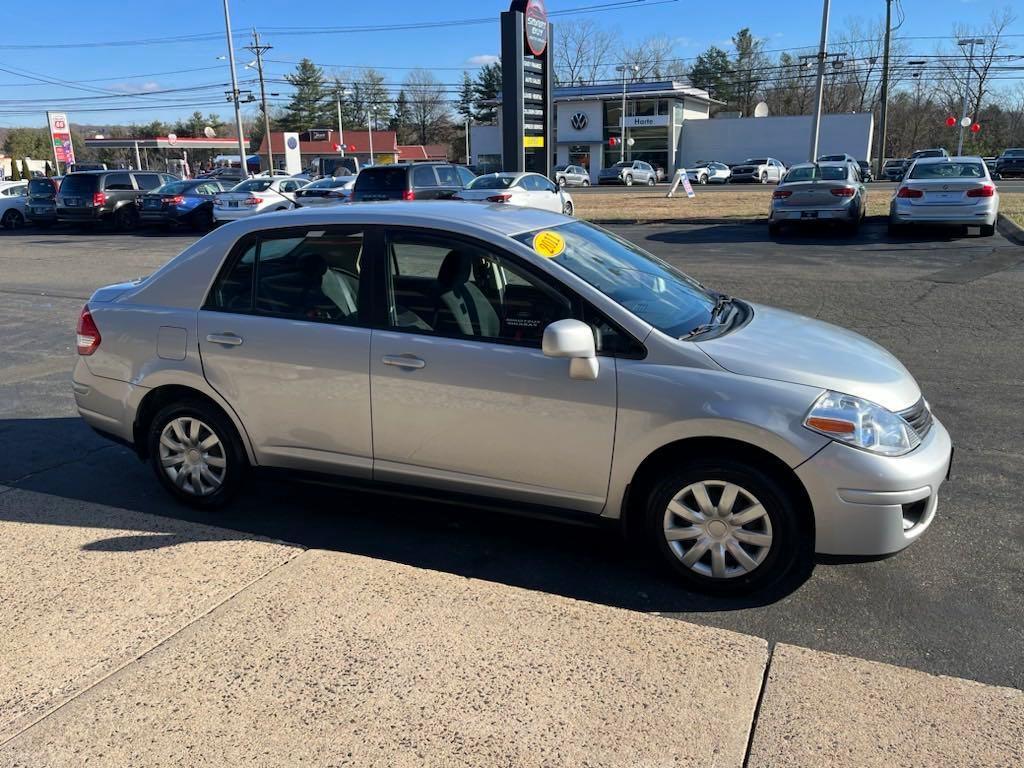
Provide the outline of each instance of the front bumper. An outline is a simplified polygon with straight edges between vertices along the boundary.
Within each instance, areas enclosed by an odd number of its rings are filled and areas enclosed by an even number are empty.
[[[625,181],[624,177],[618,176],[613,177],[605,176],[599,176],[598,183],[601,184],[617,184],[624,185]]]
[[[753,173],[739,173],[733,172],[728,180],[731,182],[760,182],[760,175]]]
[[[810,497],[815,515],[816,551],[821,554],[851,556],[879,556],[895,553],[910,545],[930,526],[937,508],[939,490],[950,470],[952,446],[949,434],[936,418],[923,443],[911,453],[898,457],[884,457],[833,441],[795,470]]]

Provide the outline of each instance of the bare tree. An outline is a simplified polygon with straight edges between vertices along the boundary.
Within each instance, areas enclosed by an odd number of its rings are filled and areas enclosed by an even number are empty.
[[[942,61],[945,69],[943,80],[947,97],[960,96],[952,100],[958,111],[964,90],[968,90],[968,115],[980,114],[983,102],[990,93],[993,67],[1001,53],[1007,46],[1007,30],[1016,21],[1016,17],[1008,6],[1001,11],[993,11],[987,24],[980,28],[972,28],[965,25],[957,25],[953,31],[957,40],[968,38],[982,38],[984,43],[974,46],[973,58],[968,59],[969,46],[962,46],[956,54],[943,51]]]
[[[681,77],[685,75],[685,69],[675,54],[674,42],[667,36],[656,36],[647,38],[632,46],[621,46],[617,62],[627,67],[627,79],[633,81],[655,80]]]
[[[560,25],[555,36],[555,72],[558,82],[563,85],[590,85],[605,77],[614,61],[613,57],[620,44],[616,33],[600,28],[590,19],[570,21]]]
[[[446,103],[444,86],[429,70],[415,69],[410,71],[403,82],[403,86],[408,98],[412,124],[420,144],[428,144],[431,136],[442,132],[450,121]]]

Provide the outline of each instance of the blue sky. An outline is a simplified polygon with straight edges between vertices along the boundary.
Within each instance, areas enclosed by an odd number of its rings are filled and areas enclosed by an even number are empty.
[[[10,1],[3,4],[6,35],[0,41],[0,71],[0,94],[0,125],[44,125],[45,109],[66,109],[74,123],[146,122],[183,116],[198,108],[228,117],[231,111],[222,94],[228,66],[216,58],[225,54],[224,22],[220,0],[120,0],[98,4],[57,0],[44,6]],[[237,31],[256,27],[274,50],[267,54],[269,77],[280,77],[305,55],[330,71],[343,66],[376,66],[393,82],[400,82],[409,67],[432,68],[443,83],[457,84],[462,72],[494,57],[499,47],[497,16],[508,0],[448,0],[444,3],[403,0],[304,3],[263,0],[231,0],[232,25]],[[773,50],[816,45],[820,29],[821,0],[792,0],[783,3],[760,0],[648,0],[636,7],[581,14],[633,41],[654,34],[667,34],[676,41],[678,57],[692,58],[711,44],[723,46],[737,29],[746,25]],[[902,0],[907,19],[897,34],[924,39],[910,41],[913,50],[932,51],[957,23],[981,23],[994,10],[1017,4],[1001,0]],[[833,0],[833,29],[853,18],[874,22],[884,14],[884,0]],[[322,32],[323,28],[423,23],[493,17],[494,22],[446,28],[418,28],[385,32]],[[550,12],[606,3],[610,0],[550,0]],[[1013,24],[1010,52],[1024,52],[1024,17]],[[243,65],[253,58],[247,51],[237,51],[241,79],[254,77]],[[119,107],[128,105],[145,107],[128,111],[85,112],[85,106]],[[9,46],[68,44],[87,47],[17,49]],[[97,43],[143,40],[143,44],[100,47]],[[207,85],[207,90],[152,93]],[[156,41],[187,36],[199,38],[160,43]],[[111,94],[148,94],[113,98]]]

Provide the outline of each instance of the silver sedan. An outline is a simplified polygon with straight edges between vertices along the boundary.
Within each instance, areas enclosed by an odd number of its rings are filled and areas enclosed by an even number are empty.
[[[982,157],[930,157],[915,160],[909,168],[890,205],[889,229],[891,233],[898,233],[908,225],[918,224],[969,226],[979,226],[981,236],[994,236],[999,207],[999,192]]]
[[[850,231],[857,231],[866,213],[866,188],[862,181],[855,163],[843,162],[804,163],[793,166],[784,177],[777,189],[773,191],[769,216],[769,232],[774,235],[779,234],[783,225],[816,222],[836,223],[844,226]]]
[[[99,431],[133,447],[169,493],[182,502],[207,509],[228,503],[256,469],[280,468],[477,505],[568,514],[580,521],[621,521],[647,543],[653,557],[689,588],[731,594],[763,588],[810,564],[813,554],[882,555],[905,549],[930,527],[950,462],[951,442],[911,375],[890,353],[859,335],[828,324],[713,292],[654,255],[592,224],[537,209],[435,201],[326,207],[251,217],[215,230],[148,277],[99,289],[80,314],[73,391],[81,417]]]

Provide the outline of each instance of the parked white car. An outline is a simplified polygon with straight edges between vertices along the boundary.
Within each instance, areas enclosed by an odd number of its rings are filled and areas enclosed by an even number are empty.
[[[464,190],[457,193],[452,199],[481,202],[500,203],[551,211],[571,216],[575,210],[571,195],[547,178],[537,173],[500,172],[475,178]]]
[[[350,202],[356,179],[355,175],[348,176],[328,177],[312,182],[297,191],[294,196],[301,207],[319,207]]]
[[[766,158],[750,158],[739,164],[732,166],[729,180],[731,183],[742,182],[750,182],[766,184],[770,182],[778,183],[786,172],[786,166],[780,161],[770,157]]]
[[[979,226],[981,236],[994,236],[999,206],[999,192],[982,157],[930,157],[917,159],[912,162],[891,202],[889,228],[890,234],[899,234],[905,227],[915,224],[965,226]]]
[[[707,162],[699,162],[690,168],[686,169],[687,175],[691,182],[703,185],[710,183],[727,183],[731,175],[731,169],[727,164],[716,161],[709,161]]]
[[[309,183],[304,180],[292,178],[271,178],[266,177],[249,179],[238,184],[229,191],[218,194],[214,201],[214,218],[216,222],[233,221],[269,211],[288,210],[294,208],[294,193]]]
[[[6,229],[16,229],[23,225],[26,219],[26,206],[28,181],[6,183],[0,193],[0,226]]]

